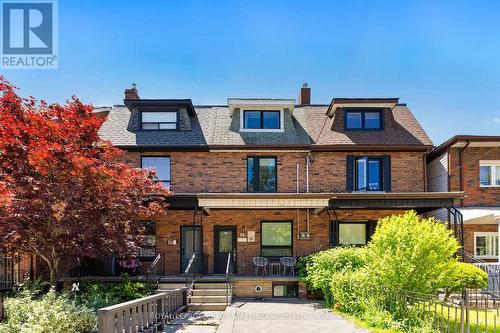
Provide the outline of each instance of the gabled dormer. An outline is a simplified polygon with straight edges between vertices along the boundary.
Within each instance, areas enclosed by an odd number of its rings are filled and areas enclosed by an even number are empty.
[[[229,98],[228,101],[229,110],[231,117],[239,117],[239,132],[284,132],[285,115],[286,116],[292,115],[295,103],[295,99],[269,99],[247,98]]]

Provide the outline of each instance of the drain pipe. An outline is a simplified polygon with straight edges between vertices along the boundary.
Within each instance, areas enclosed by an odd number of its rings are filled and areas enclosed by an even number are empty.
[[[297,163],[296,166],[296,193],[299,193],[299,163]]]
[[[308,153],[306,156],[306,192],[309,193],[309,171],[310,157]]]
[[[467,142],[465,146],[459,151],[459,168],[461,169],[459,174],[460,176],[459,180],[460,186],[460,191],[463,191],[463,183],[464,183],[463,179],[464,177],[463,172],[465,171],[465,167],[463,165],[463,153],[470,143],[470,140],[467,140]],[[465,205],[464,204],[463,198],[461,198],[461,206]]]

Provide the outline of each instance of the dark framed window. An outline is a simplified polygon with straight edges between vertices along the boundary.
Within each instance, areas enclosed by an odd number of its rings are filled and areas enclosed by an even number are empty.
[[[139,236],[139,244],[138,242],[139,250],[139,258],[154,258],[156,255],[156,223],[153,221],[142,221],[138,223],[140,223],[144,229],[144,233]]]
[[[141,111],[141,126],[142,130],[177,130],[179,126],[178,125],[178,121],[179,117],[178,110],[174,110],[170,111]]]
[[[162,156],[141,156],[141,168],[145,169],[148,168],[154,169],[156,172],[156,177],[155,181],[161,182],[166,188],[170,188],[170,157]]]
[[[381,110],[345,110],[345,130],[379,130],[383,129],[383,114]]]
[[[277,257],[292,256],[293,248],[293,237],[292,239],[293,230],[292,221],[261,221],[261,256],[266,257]]]
[[[370,238],[374,231],[376,225],[375,221],[331,221],[330,230],[330,243],[332,247],[339,246],[365,246],[368,242]]]
[[[252,192],[277,192],[277,157],[247,157],[247,191]]]
[[[280,111],[272,111],[250,110],[243,110],[243,129],[281,129],[281,116]]]
[[[383,191],[383,161],[381,157],[361,157],[359,158],[355,158],[355,191]]]

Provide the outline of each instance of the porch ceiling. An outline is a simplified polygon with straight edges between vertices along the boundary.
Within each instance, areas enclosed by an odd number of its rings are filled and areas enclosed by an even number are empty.
[[[204,208],[213,209],[219,209],[223,208],[228,209],[234,208],[247,209],[266,209],[301,208],[322,209],[328,207],[331,194],[289,193],[261,193],[257,194],[251,193],[232,194],[234,193],[222,194],[207,193],[198,195],[199,206]]]

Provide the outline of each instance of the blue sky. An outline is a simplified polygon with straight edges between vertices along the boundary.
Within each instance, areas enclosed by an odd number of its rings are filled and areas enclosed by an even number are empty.
[[[454,134],[500,135],[500,2],[485,1],[239,1],[86,1],[59,0],[59,70],[2,70],[2,75],[21,88],[21,95],[32,95],[50,102],[62,102],[73,94],[86,102],[101,106],[122,103],[124,89],[136,81],[141,98],[191,98],[195,104],[225,104],[228,97],[259,97],[296,98],[301,84],[307,81],[312,89],[313,103],[329,103],[333,97],[400,97],[400,102],[406,102],[437,145]]]

